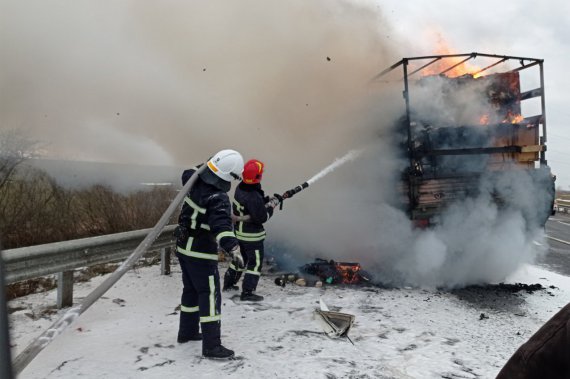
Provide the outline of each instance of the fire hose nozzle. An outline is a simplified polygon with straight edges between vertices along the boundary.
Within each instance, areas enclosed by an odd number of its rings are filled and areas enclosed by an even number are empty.
[[[304,183],[296,187],[285,192],[282,196],[285,200],[285,198],[290,198],[297,193],[308,187],[310,185],[306,182],[304,182]]]

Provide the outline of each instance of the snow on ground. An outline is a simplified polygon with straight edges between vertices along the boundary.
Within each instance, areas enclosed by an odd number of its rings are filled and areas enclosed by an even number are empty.
[[[535,266],[526,266],[510,278],[509,282],[539,283],[548,288],[534,293],[466,290],[454,292],[416,289],[386,289],[370,287],[334,286],[311,288],[292,285],[282,288],[275,285],[270,275],[262,277],[258,291],[267,298],[259,304],[240,302],[235,293],[223,293],[222,343],[236,351],[237,359],[229,361],[213,361],[201,358],[201,343],[176,344],[181,281],[179,268],[175,265],[172,276],[161,276],[157,266],[130,271],[70,327],[32,361],[18,378],[172,378],[176,377],[281,378],[494,378],[511,354],[547,320],[570,301],[570,279]],[[56,294],[52,291],[13,300],[9,304],[10,308],[24,308],[11,314],[14,356],[56,320],[58,314],[46,312],[46,306],[55,304]],[[349,334],[354,344],[345,339],[329,339],[312,315],[321,297],[332,310],[354,314],[357,320]],[[75,298],[78,302],[105,278],[100,277],[76,285]],[[223,276],[226,267],[222,264],[219,270]]]

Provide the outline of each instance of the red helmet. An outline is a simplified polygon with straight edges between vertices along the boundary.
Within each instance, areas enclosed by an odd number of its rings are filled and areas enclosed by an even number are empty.
[[[245,163],[242,175],[244,183],[249,184],[256,184],[261,182],[262,177],[264,168],[264,164],[258,160],[252,159]]]

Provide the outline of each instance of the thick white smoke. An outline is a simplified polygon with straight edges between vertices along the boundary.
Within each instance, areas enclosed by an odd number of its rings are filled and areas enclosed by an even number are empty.
[[[295,225],[285,225],[284,240],[292,246],[290,254],[298,257],[295,248],[304,256],[308,251],[314,256],[349,261],[358,261],[382,283],[403,284],[432,287],[454,287],[477,283],[500,282],[523,263],[531,263],[547,249],[541,222],[549,207],[550,190],[546,172],[533,175],[506,160],[501,171],[488,171],[472,184],[471,196],[454,202],[438,217],[436,226],[426,230],[414,229],[399,203],[407,194],[406,188],[399,180],[399,175],[407,164],[396,144],[395,133],[379,117],[377,127],[383,136],[365,156],[342,167],[342,173],[336,173],[299,197],[292,214],[302,214],[304,220]],[[437,77],[428,80],[413,93],[413,114],[422,114],[422,120],[433,126],[458,127],[478,124],[481,115],[489,111],[490,105],[483,85],[449,88],[456,84]],[[440,148],[457,147],[458,142],[464,147],[483,147],[486,143],[488,126],[481,125],[480,134],[457,133],[461,141],[452,141],[448,135],[440,134],[450,140],[441,144]],[[459,174],[488,170],[487,161],[479,156],[453,157],[450,163]],[[304,215],[303,209],[312,209],[313,213]],[[457,145],[446,146],[449,141]]]
[[[61,0],[56,4],[39,0],[20,2],[1,0],[3,11],[0,15],[0,88],[0,129],[25,128],[49,146],[51,157],[148,165],[195,165],[222,148],[236,148],[246,159],[257,158],[267,163],[263,186],[270,193],[280,193],[303,182],[352,149],[366,148],[362,157],[344,165],[289,201],[268,225],[268,245],[275,245],[275,254],[292,253],[300,265],[317,256],[341,260],[356,260],[378,275],[378,280],[434,286],[498,280],[521,262],[532,259],[532,235],[527,232],[520,212],[500,213],[487,197],[453,207],[437,229],[426,232],[413,230],[405,214],[395,207],[400,197],[406,195],[399,186],[399,174],[406,162],[395,145],[391,128],[404,109],[399,86],[390,93],[384,84],[372,90],[367,81],[382,69],[414,51],[398,51],[401,46],[379,8],[368,3],[343,0],[233,1],[192,2],[172,0],[158,2],[135,0],[107,2]]]

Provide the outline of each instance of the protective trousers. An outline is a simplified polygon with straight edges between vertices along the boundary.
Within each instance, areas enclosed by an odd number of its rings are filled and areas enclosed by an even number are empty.
[[[181,308],[179,330],[178,337],[190,337],[197,334],[199,330],[199,322],[201,327],[203,338],[202,343],[203,349],[211,349],[221,345],[220,330],[221,332],[221,297],[218,267],[216,261],[209,261],[190,258],[177,254],[182,272],[183,286],[183,291],[181,299]]]
[[[240,268],[235,266],[233,262],[230,262],[229,267],[224,276],[224,282],[223,289],[225,290],[230,289],[237,284],[240,279],[245,268]],[[244,262],[247,262],[247,256],[242,250],[241,252]]]
[[[244,243],[240,241],[240,247],[245,256],[245,263],[244,278],[242,288],[243,292],[255,292],[260,278],[264,254],[264,248],[263,243]]]
[[[264,254],[264,248],[263,243],[245,243],[240,240],[240,247],[246,268],[240,269],[234,266],[231,262],[224,276],[224,289],[228,289],[237,284],[243,273],[245,274],[242,289],[245,292],[255,292],[261,273]]]

